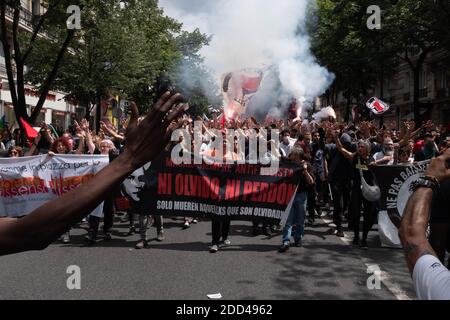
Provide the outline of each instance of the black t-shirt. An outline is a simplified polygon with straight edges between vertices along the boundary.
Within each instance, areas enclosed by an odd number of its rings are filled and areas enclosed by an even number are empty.
[[[299,186],[297,190],[297,193],[308,192],[310,189],[314,187],[314,184],[311,185],[309,184],[308,183],[304,173],[302,172],[300,175],[300,181]],[[315,176],[314,175],[313,169],[310,163],[307,163],[307,170],[312,178],[314,179]]]
[[[373,185],[373,176],[371,172],[369,170],[369,158],[364,160],[356,153],[353,159],[352,165],[353,167],[353,174],[354,182],[353,184],[354,188],[359,189],[361,185],[361,181],[360,170],[358,169],[362,169],[363,175],[365,180],[369,185]]]
[[[440,188],[433,200],[432,208],[430,216],[430,223],[437,223],[450,224],[450,199],[449,201],[450,193],[450,180],[442,182]]]
[[[348,159],[343,156],[337,149],[336,144],[327,144],[325,146],[324,155],[328,162],[328,174],[330,182],[336,181],[349,182],[352,178],[352,166]]]

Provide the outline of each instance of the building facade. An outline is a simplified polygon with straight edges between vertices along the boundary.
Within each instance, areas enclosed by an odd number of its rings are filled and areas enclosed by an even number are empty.
[[[430,52],[426,59],[420,75],[420,101],[425,106],[421,111],[426,119],[431,119],[436,124],[448,125],[450,121],[450,70],[448,62],[449,52],[440,49]],[[374,89],[374,96],[378,97],[388,103],[391,107],[389,112],[383,116],[384,123],[391,123],[393,120],[398,125],[403,121],[413,118],[413,103],[414,81],[413,73],[409,66],[406,62],[402,62],[397,67],[394,75],[384,80],[383,91],[383,95],[381,92],[381,87],[378,83]],[[347,101],[341,92],[340,92],[335,109],[339,121],[344,120],[347,109]],[[410,52],[413,60],[417,58],[419,50]],[[326,99],[322,98],[320,100],[321,107],[326,107]],[[350,102],[350,110],[358,105],[356,101]]]
[[[85,115],[86,108],[81,106],[76,105],[65,100],[65,93],[50,91],[44,104],[39,117],[36,122],[37,127],[43,122],[49,124],[51,123],[63,129],[67,129],[71,123],[73,118],[80,118]],[[3,47],[0,41],[0,118],[4,116],[11,127],[18,127],[15,117],[6,71]],[[43,14],[45,9],[41,4],[42,0],[21,0],[22,8],[20,15],[19,28],[23,31],[32,32],[32,25],[31,23],[33,16]],[[30,114],[32,109],[37,103],[39,99],[39,93],[37,89],[32,86],[25,85],[25,94],[27,107]],[[12,24],[13,18],[13,10],[7,10],[6,17],[8,23]],[[11,36],[9,40],[12,46]]]

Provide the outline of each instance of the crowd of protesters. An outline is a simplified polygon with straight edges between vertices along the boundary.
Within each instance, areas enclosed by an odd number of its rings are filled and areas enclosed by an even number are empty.
[[[338,123],[332,119],[308,123],[299,120],[289,120],[269,119],[259,122],[253,117],[243,119],[227,120],[200,118],[194,119],[186,114],[171,125],[188,130],[192,136],[192,146],[186,146],[186,150],[198,150],[203,155],[217,157],[217,151],[213,146],[214,134],[211,129],[219,130],[224,136],[222,159],[234,161],[248,157],[248,142],[244,151],[240,150],[237,143],[231,146],[225,138],[229,129],[237,130],[249,140],[255,136],[264,136],[267,140],[267,153],[260,156],[291,161],[303,168],[299,185],[290,214],[283,228],[280,252],[289,250],[293,233],[293,245],[301,247],[305,222],[315,227],[317,218],[322,216],[330,210],[335,227],[334,234],[343,238],[345,222],[353,233],[353,244],[368,249],[367,237],[377,219],[378,207],[377,202],[368,200],[361,191],[361,183],[366,182],[371,186],[374,182],[370,166],[408,164],[431,159],[444,153],[450,146],[450,133],[447,126],[434,124],[429,120],[420,125],[412,121],[405,121],[399,128],[393,124],[389,126],[376,126],[374,122],[364,121],[357,123]],[[126,121],[121,124],[120,130],[101,122],[99,131],[95,133],[84,118],[80,123],[75,121],[69,130],[58,134],[44,124],[32,143],[24,143],[17,128],[12,134],[6,127],[1,133],[1,154],[6,157],[31,156],[41,154],[72,154],[109,155],[110,161],[114,160],[124,148]],[[118,199],[124,199],[125,193],[119,189],[112,191],[105,201],[103,231],[105,240],[110,240],[116,210],[127,210],[127,215],[122,219],[130,222],[128,236],[136,232],[134,217],[138,216],[140,240],[136,245],[137,249],[148,247],[147,231],[150,220],[157,229],[157,241],[164,241],[163,218],[143,211],[133,205],[120,209]],[[431,242],[442,261],[450,247],[450,232],[449,209],[444,198],[449,186],[444,184],[431,214]],[[221,244],[225,246],[232,244],[229,238],[230,221],[212,219],[212,241],[210,252],[217,252]],[[87,221],[89,226],[86,241],[90,244],[96,243],[101,218],[90,216]],[[256,221],[253,225],[254,236],[261,232],[270,236],[275,232],[276,226],[263,224],[262,230]],[[201,147],[196,146],[198,139],[194,139],[194,121],[202,121]],[[198,220],[184,216],[183,229],[187,228]],[[272,139],[270,135],[271,129],[279,130],[279,139]],[[69,232],[63,238],[64,243],[70,241]],[[133,204],[133,199],[128,199],[124,201]],[[361,234],[360,227],[361,216],[363,221]],[[174,141],[167,149],[174,146]],[[178,142],[184,143],[182,137]]]

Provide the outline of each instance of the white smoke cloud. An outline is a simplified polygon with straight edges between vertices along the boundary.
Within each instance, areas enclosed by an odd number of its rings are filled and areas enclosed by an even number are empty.
[[[336,114],[334,109],[330,106],[324,108],[312,116],[313,120],[319,122],[322,120],[324,120],[330,118],[336,119]]]
[[[211,44],[203,49],[201,53],[205,58],[205,64],[214,73],[219,85],[222,74],[249,68],[256,69],[264,69],[269,73],[276,74],[268,77],[271,84],[262,85],[260,91],[253,99],[252,103],[253,107],[265,113],[277,114],[274,109],[277,102],[286,102],[293,97],[297,99],[305,98],[310,101],[325,92],[335,77],[318,64],[310,51],[310,38],[306,35],[305,26],[308,4],[314,4],[313,0],[209,0],[160,0],[160,6],[164,8],[166,14],[182,22],[186,30],[191,31],[198,27],[202,32],[213,36]],[[271,92],[263,92],[265,88],[270,88]]]

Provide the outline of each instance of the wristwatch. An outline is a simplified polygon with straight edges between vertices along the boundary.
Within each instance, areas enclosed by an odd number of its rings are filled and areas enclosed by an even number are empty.
[[[410,186],[410,191],[415,192],[417,189],[422,188],[430,188],[435,192],[437,192],[440,187],[440,185],[438,181],[435,177],[427,176],[422,176],[424,177],[419,177],[416,181],[412,182]]]

